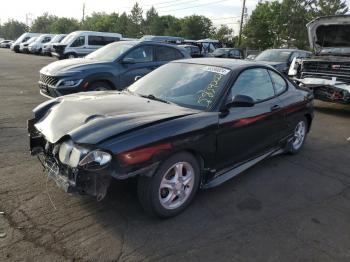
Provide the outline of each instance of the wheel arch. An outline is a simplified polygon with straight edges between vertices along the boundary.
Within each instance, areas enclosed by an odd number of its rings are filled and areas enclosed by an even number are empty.
[[[91,86],[92,85],[95,83],[100,82],[108,84],[111,88],[112,90],[116,90],[116,88],[113,82],[110,80],[106,78],[95,78],[97,79],[90,80],[87,87],[86,86],[87,91]]]
[[[307,132],[309,132],[311,127],[312,121],[312,117],[310,113],[308,113],[304,115],[307,121],[308,126],[307,127]]]

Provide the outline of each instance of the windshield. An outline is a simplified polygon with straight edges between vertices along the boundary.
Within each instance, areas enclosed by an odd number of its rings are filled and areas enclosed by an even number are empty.
[[[146,96],[152,95],[157,98],[165,100],[179,105],[185,107],[196,109],[205,110],[209,108],[220,94],[229,76],[230,70],[219,67],[195,64],[177,63],[170,63],[163,66],[142,78],[130,86],[128,90],[139,95]]]
[[[76,37],[77,35],[77,33],[73,33],[75,32],[69,34],[59,43],[66,45],[70,44]]]
[[[347,55],[347,57],[350,53],[350,47],[334,47],[330,48],[325,48],[320,51],[319,55]]]
[[[24,43],[29,44],[35,41],[38,37],[34,37],[30,38],[27,42]]]
[[[288,60],[292,52],[293,51],[277,50],[267,50],[256,56],[255,60],[258,61],[277,62],[288,62]]]
[[[15,40],[15,44],[22,43],[22,42],[27,36],[27,34],[25,33],[23,34],[19,37],[19,38]]]
[[[138,42],[133,43],[129,42],[119,42],[117,43],[112,43],[105,46],[93,52],[86,56],[86,59],[92,59],[104,61],[115,61],[119,56],[123,54],[137,43]]]
[[[62,40],[64,36],[60,35],[55,35],[57,36],[54,36],[50,42],[51,43],[57,43],[61,40]]]

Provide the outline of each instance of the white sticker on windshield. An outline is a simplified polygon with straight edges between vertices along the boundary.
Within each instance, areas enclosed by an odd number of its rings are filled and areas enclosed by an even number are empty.
[[[207,66],[202,69],[209,72],[211,72],[218,73],[222,75],[225,75],[229,73],[231,71],[229,70],[224,68],[212,66]]]

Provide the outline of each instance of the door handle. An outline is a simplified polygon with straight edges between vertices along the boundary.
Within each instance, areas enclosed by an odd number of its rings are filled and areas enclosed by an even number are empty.
[[[273,111],[277,110],[281,108],[279,105],[274,105],[271,107],[271,111]]]

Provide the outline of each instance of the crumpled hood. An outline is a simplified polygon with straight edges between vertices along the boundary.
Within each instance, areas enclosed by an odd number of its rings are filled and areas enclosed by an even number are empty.
[[[154,124],[176,118],[196,113],[197,111],[188,109],[174,105],[150,100],[134,95],[111,91],[103,92],[102,91],[71,95],[62,97],[43,104],[34,109],[34,113],[40,120],[34,125],[45,137],[50,143],[55,143],[67,134],[77,143],[95,144],[108,138],[116,136],[126,132],[130,132],[138,129],[146,125]]]
[[[67,59],[61,60],[51,63],[40,70],[40,73],[47,75],[55,76],[56,75],[62,75],[69,74],[69,72],[74,72],[88,70],[96,69],[96,67],[104,67],[108,66],[109,62],[102,62],[97,60],[82,58],[77,58],[73,59]],[[96,66],[91,66],[94,65]]]
[[[318,51],[323,47],[350,47],[350,15],[337,15],[331,16],[321,17],[317,18],[306,25],[308,32],[310,47]]]

